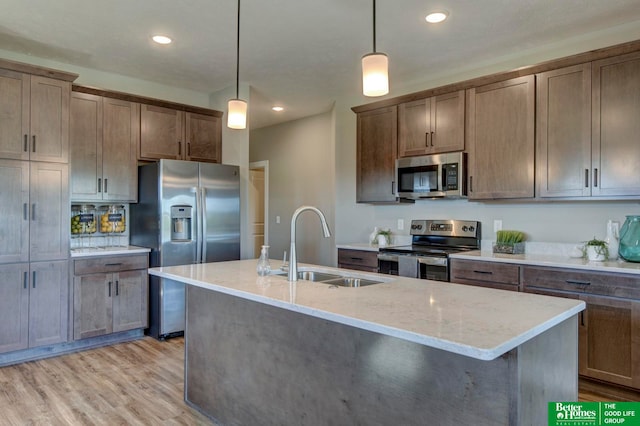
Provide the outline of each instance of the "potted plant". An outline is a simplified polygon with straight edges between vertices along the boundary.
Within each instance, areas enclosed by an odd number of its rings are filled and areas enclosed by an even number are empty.
[[[377,231],[373,239],[372,244],[376,244],[382,247],[386,246],[391,244],[391,231],[388,229],[377,229]]]
[[[496,241],[493,247],[493,253],[519,254],[524,253],[525,243],[524,245],[525,235],[523,232],[514,230],[501,230],[496,232]]]
[[[593,261],[603,261],[607,259],[609,255],[608,245],[606,241],[598,239],[594,237],[593,239],[585,242],[583,251],[584,255],[588,260]]]

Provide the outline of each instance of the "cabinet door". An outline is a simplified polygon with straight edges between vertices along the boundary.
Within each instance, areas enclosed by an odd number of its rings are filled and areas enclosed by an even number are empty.
[[[69,270],[67,261],[58,261],[54,262],[40,262],[31,264],[31,280],[29,302],[29,347],[49,345],[67,341],[68,319],[68,306]]]
[[[465,91],[461,90],[456,92],[437,96],[432,98],[431,117],[431,134],[429,146],[427,149],[428,154],[442,153],[447,152],[460,151],[464,150],[465,145],[464,141],[465,131]]]
[[[397,106],[390,107],[359,113],[357,119],[357,152],[356,201],[361,203],[392,202],[396,201],[395,193],[395,162],[397,151]]]
[[[71,199],[81,201],[98,200],[102,199],[101,189],[98,182],[102,178],[103,106],[101,97],[89,94],[73,92],[71,97],[70,130],[70,175]]]
[[[69,213],[68,168],[66,164],[31,162],[30,167],[30,257],[30,261],[55,260],[67,260],[69,253]]]
[[[218,163],[222,162],[221,153],[222,130],[221,123],[221,118],[212,116],[186,112],[185,117],[186,147],[186,160],[195,161],[214,162]]]
[[[593,104],[592,127],[593,149],[592,165],[594,176],[592,194],[598,196],[620,196],[640,194],[640,144],[637,139],[640,134],[640,65],[640,53],[635,53],[593,62]]]
[[[433,135],[431,131],[431,97],[410,102],[403,103],[398,106],[398,128],[399,132],[398,139],[398,157],[404,157],[424,155],[428,152],[430,143],[433,144]]]
[[[29,145],[27,140],[29,133],[29,104],[30,82],[29,75],[7,70],[0,70],[0,158],[25,160],[29,159]]]
[[[74,276],[74,293],[73,297],[74,301],[74,340],[97,336],[111,333],[113,331],[112,310],[112,296],[115,291],[115,284],[113,280],[113,274],[91,274],[91,275]]]
[[[583,295],[579,298],[587,303],[587,309],[582,313],[579,330],[580,345],[579,362],[579,373],[589,377],[640,389],[640,301],[596,296]]]
[[[67,82],[39,76],[31,76],[30,126],[31,130],[30,160],[68,163],[69,138],[69,112],[71,85]]]
[[[18,264],[12,264],[0,265],[0,311],[2,314],[2,321],[0,321],[0,353],[13,351],[27,348],[28,344],[29,295],[29,263],[20,263]]]
[[[143,104],[141,107],[141,130],[139,158],[149,160],[164,159],[183,159],[186,147],[184,146],[183,129],[183,121],[184,113],[173,109]]]
[[[591,190],[591,63],[546,72],[536,75],[537,85],[536,103],[537,107],[536,125],[537,129],[536,143],[537,151],[536,172],[539,197],[590,196]]]
[[[8,263],[27,262],[29,258],[29,162],[17,160],[6,160],[0,159],[0,182],[2,182],[2,189],[0,197],[0,263]]]
[[[450,281],[456,283],[472,285],[506,290],[519,291],[520,277],[520,266],[512,264],[478,261],[473,261],[458,259],[450,259]]]
[[[102,188],[103,192],[102,196],[104,200],[131,201],[137,201],[137,160],[136,151],[138,146],[140,134],[140,104],[107,98],[103,98],[104,120],[103,118],[102,173],[103,183]]]
[[[534,76],[526,76],[467,90],[467,128],[469,157],[469,199],[501,199],[534,197],[534,181],[535,87]]]
[[[115,294],[113,300],[113,331],[116,332],[140,328],[145,328],[148,324],[148,283],[146,270],[134,270],[132,271],[125,271],[114,274],[115,286]]]

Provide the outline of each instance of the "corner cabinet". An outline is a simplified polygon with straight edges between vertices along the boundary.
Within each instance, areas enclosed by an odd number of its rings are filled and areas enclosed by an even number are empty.
[[[376,203],[395,202],[395,161],[397,153],[397,106],[388,107],[357,113],[357,144],[356,177],[356,201],[360,203]]]
[[[532,198],[534,194],[535,82],[534,76],[530,75],[474,88],[467,90],[466,130],[469,165],[468,199],[493,199]]]
[[[221,162],[222,125],[220,116],[204,114],[153,105],[142,104],[141,109],[141,131],[138,158],[142,160],[175,159],[210,162]]]
[[[68,162],[69,103],[71,87],[70,82],[8,70],[0,69],[0,158],[64,163]]]
[[[73,302],[73,332],[75,340],[129,330],[148,327],[148,254],[135,254],[127,256],[105,256],[77,259],[73,260],[73,287],[74,291]]]
[[[579,320],[579,374],[587,377],[633,388],[640,389],[640,277],[632,275],[544,267],[522,266],[523,290],[527,292],[579,299],[587,304],[586,310],[581,313]]]
[[[71,154],[71,199],[75,201],[110,201],[133,202],[137,201],[137,151],[140,135],[140,106],[136,103],[84,93],[73,92],[71,99],[70,148]]]
[[[465,102],[465,90],[404,103],[398,105],[398,126],[399,130],[398,145],[398,157],[415,156],[464,150]]]

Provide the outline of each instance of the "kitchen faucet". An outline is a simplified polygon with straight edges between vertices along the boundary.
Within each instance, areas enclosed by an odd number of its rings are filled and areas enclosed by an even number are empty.
[[[296,249],[295,243],[296,239],[296,222],[298,217],[303,211],[310,210],[318,214],[323,230],[324,237],[327,238],[331,236],[324,214],[317,208],[312,206],[300,206],[293,214],[291,221],[291,234],[290,255],[288,275],[288,281],[297,281],[298,277]]]

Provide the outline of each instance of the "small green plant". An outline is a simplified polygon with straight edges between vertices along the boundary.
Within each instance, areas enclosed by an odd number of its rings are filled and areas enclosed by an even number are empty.
[[[378,236],[382,235],[383,237],[384,235],[387,245],[391,244],[391,232],[389,229],[385,230],[383,229],[379,229],[376,234],[374,239],[373,243],[376,243],[377,241]]]
[[[525,241],[525,235],[522,231],[508,230],[499,230],[496,234],[496,243],[504,245],[511,245]]]
[[[609,256],[608,244],[606,241],[598,239],[594,237],[594,238],[584,243],[583,253],[584,257],[587,257],[587,247],[593,247],[593,250],[597,256],[603,256],[606,260]]]

